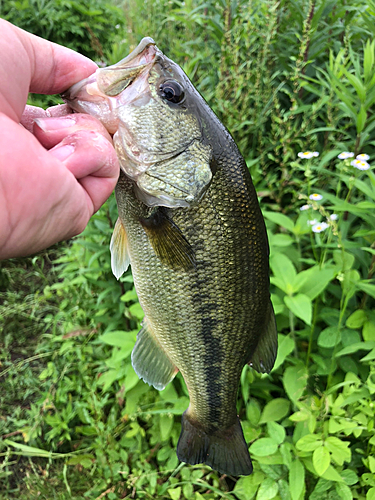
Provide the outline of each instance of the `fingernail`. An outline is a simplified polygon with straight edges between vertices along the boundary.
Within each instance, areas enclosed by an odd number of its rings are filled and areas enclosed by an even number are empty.
[[[75,150],[74,146],[67,144],[69,145],[65,145],[57,146],[50,150],[49,151],[54,157],[61,161],[63,161],[67,159],[74,151]]]
[[[45,132],[57,130],[74,126],[76,124],[76,120],[69,116],[65,117],[55,117],[39,118],[35,119],[35,124]]]

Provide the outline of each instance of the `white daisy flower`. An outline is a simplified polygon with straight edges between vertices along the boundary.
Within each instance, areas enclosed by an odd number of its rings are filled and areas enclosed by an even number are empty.
[[[363,160],[358,159],[351,161],[351,165],[356,168],[363,171],[366,170],[370,169],[370,166],[368,162]]]
[[[312,158],[314,155],[314,153],[310,151],[305,151],[307,152],[300,152],[298,153],[298,157],[308,159]]]
[[[354,153],[350,152],[343,152],[338,155],[338,158],[343,160],[346,159],[350,158],[354,156]]]
[[[338,215],[334,213],[330,215],[329,218],[331,220],[336,220],[338,219]]]
[[[313,157],[318,157],[319,156],[319,152],[316,151],[312,153]]]
[[[300,207],[300,211],[304,211],[307,210],[312,207],[311,205],[307,204],[304,205]]]
[[[319,222],[321,223],[318,223],[313,226],[312,227],[312,231],[316,233],[318,233],[322,232],[330,226],[328,224],[324,222]]]
[[[316,193],[309,195],[309,199],[316,201],[318,201],[322,200],[323,196],[319,194]]]
[[[307,221],[307,225],[308,224],[312,226],[318,224],[318,221],[315,219]]]
[[[360,154],[356,156],[356,158],[357,160],[366,161],[370,159],[370,156],[366,154]]]

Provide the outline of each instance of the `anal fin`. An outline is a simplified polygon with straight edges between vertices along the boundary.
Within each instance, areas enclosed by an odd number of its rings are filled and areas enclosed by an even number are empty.
[[[256,349],[248,363],[254,369],[261,373],[268,373],[271,371],[275,361],[277,353],[277,330],[273,307],[270,299],[269,301],[266,316],[265,326],[263,331],[260,336]]]
[[[140,219],[140,222],[156,254],[165,265],[173,269],[181,269],[188,270],[195,267],[195,255],[191,246],[175,223],[168,217],[163,208],[159,207],[154,211],[150,217]]]
[[[133,367],[138,376],[150,385],[152,385],[158,390],[163,390],[174,378],[178,371],[177,367],[173,364],[164,350],[146,326],[144,321],[142,328],[137,335],[137,340],[132,352],[131,358]]]
[[[110,244],[111,258],[111,264],[112,272],[118,280],[121,276],[127,269],[129,265],[130,261],[129,252],[128,254],[127,236],[124,227],[119,217],[115,225]]]

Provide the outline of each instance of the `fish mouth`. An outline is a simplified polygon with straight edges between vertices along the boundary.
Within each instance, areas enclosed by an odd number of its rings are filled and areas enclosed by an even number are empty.
[[[90,114],[100,119],[109,132],[113,135],[118,127],[117,109],[121,106],[144,93],[148,88],[147,76],[157,57],[160,52],[152,38],[146,36],[131,53],[116,64],[103,68],[98,68],[93,74],[70,87],[67,91],[61,94],[62,99],[75,111]],[[129,93],[122,94],[134,81],[137,86]]]

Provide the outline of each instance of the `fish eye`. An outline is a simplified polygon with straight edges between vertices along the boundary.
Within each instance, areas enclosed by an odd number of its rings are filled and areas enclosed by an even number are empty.
[[[176,81],[166,81],[160,85],[159,89],[161,97],[166,100],[172,103],[178,103],[182,102],[185,96],[184,90],[182,86]]]

